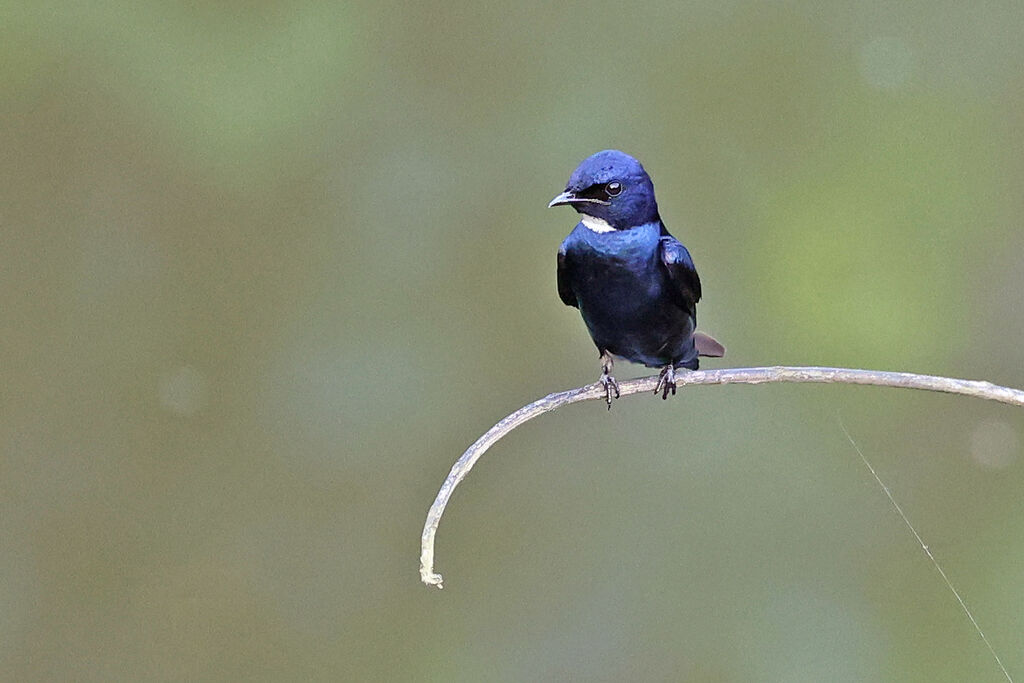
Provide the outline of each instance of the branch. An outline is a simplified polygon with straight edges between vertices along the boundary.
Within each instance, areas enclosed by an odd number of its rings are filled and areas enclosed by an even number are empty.
[[[822,367],[776,367],[717,369],[681,373],[676,376],[677,386],[701,385],[783,383],[820,383],[869,385],[922,390],[964,395],[1024,407],[1024,391],[992,384],[988,382],[909,373]],[[434,572],[434,540],[440,519],[455,488],[469,472],[479,458],[495,443],[517,427],[540,415],[569,404],[605,398],[605,391],[598,383],[551,394],[521,408],[501,420],[469,447],[455,463],[440,489],[427,515],[421,539],[421,579],[427,585],[443,588],[441,575]],[[620,393],[624,396],[653,391],[658,377],[653,376],[620,382]]]

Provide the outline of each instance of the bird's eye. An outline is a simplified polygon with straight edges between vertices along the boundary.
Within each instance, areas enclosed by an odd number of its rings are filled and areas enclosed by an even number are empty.
[[[612,197],[616,196],[620,194],[623,188],[621,183],[616,181],[608,183],[605,188],[607,194]]]

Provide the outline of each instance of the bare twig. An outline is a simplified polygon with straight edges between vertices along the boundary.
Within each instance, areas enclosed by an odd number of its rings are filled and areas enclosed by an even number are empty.
[[[681,373],[675,378],[678,386],[695,385],[785,383],[818,383],[855,384],[914,389],[965,395],[1024,407],[1024,391],[997,385],[987,382],[908,373],[825,367],[776,367],[717,369]],[[426,584],[442,588],[442,576],[434,572],[434,540],[440,519],[455,488],[469,472],[476,462],[491,446],[518,426],[540,415],[568,404],[605,398],[605,390],[599,383],[551,394],[521,408],[501,420],[469,447],[455,463],[440,489],[427,515],[421,539],[421,579]],[[652,376],[620,382],[621,396],[653,391],[658,377]]]

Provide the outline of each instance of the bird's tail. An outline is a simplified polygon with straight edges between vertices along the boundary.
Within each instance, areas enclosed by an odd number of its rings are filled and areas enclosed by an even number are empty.
[[[710,336],[701,332],[695,332],[693,336],[694,342],[699,356],[710,357],[723,357],[726,351],[725,347],[716,340]]]

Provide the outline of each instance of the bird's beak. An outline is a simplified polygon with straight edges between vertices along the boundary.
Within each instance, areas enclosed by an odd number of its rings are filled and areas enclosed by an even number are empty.
[[[549,203],[548,208],[561,205],[592,204],[609,205],[609,202],[594,198],[584,197],[579,197],[572,190],[567,190],[557,196]]]
[[[548,204],[548,208],[550,208],[561,205],[567,205],[579,200],[572,191],[566,189],[566,191],[558,195]]]

